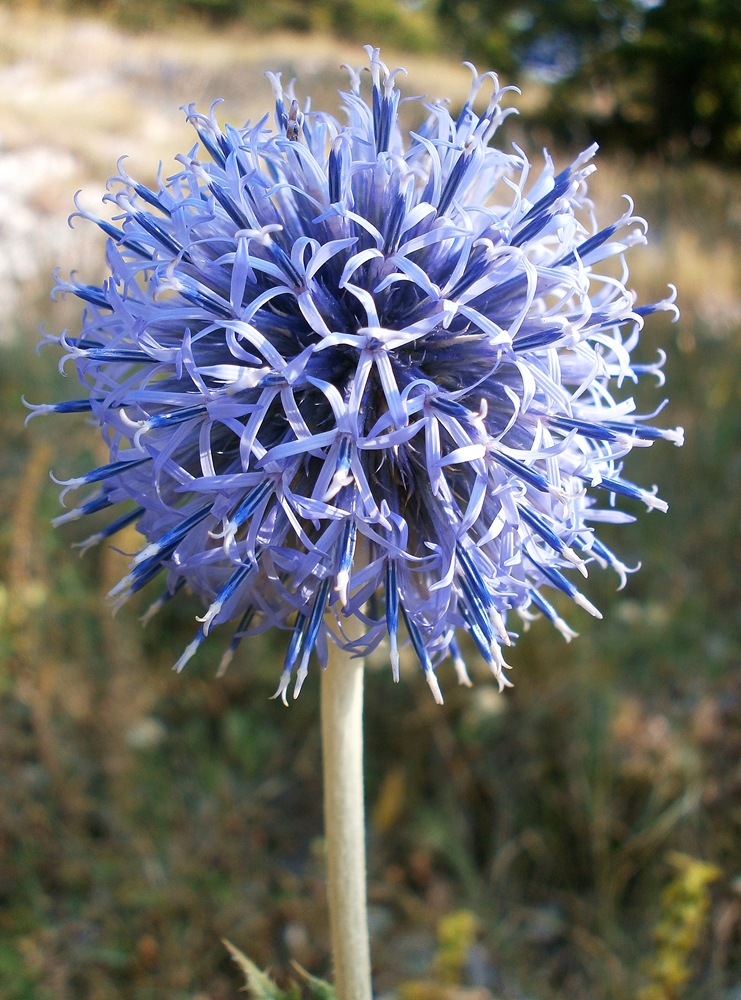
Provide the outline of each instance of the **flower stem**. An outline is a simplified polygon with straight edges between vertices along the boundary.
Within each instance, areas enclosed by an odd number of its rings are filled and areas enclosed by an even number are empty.
[[[328,896],[335,985],[338,1000],[371,1000],[370,952],[367,921],[363,767],[363,660],[350,658],[348,654],[330,643],[329,661],[321,679],[321,715],[323,755],[325,829],[328,865]]]

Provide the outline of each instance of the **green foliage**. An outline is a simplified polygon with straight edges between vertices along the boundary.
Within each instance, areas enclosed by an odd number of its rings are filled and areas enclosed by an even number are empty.
[[[225,939],[224,943],[237,965],[245,976],[247,990],[252,1000],[299,1000],[302,994],[300,985],[293,980],[287,990],[280,989],[266,972],[261,971],[246,955]],[[301,976],[303,985],[309,1000],[337,1000],[336,993],[332,985],[328,982],[307,972],[298,963],[294,962],[294,968]]]
[[[532,84],[532,78],[542,80],[540,99],[524,113],[529,125],[538,125],[544,142],[563,141],[583,146],[593,139],[613,148],[628,148],[640,153],[657,152],[672,160],[692,155],[730,164],[741,164],[741,4],[736,0],[445,0],[275,0],[267,4],[256,0],[87,0],[87,8],[103,10],[129,28],[166,28],[181,17],[196,17],[218,25],[237,19],[258,32],[281,30],[303,33],[321,31],[362,42],[419,52],[442,52],[476,60],[481,68],[493,68],[511,82]],[[68,0],[45,0],[46,6],[80,10]]]
[[[668,156],[682,156],[691,151],[731,163],[741,163],[741,7],[736,0],[669,0],[647,3],[634,0],[484,0],[438,0],[438,15],[469,54],[518,82],[530,75],[548,81],[541,106],[531,118],[561,139],[584,143],[589,136],[605,143],[642,152],[659,150]]]
[[[437,926],[438,950],[435,959],[435,965],[440,981],[446,983],[460,983],[468,958],[470,950],[477,937],[478,923],[475,914],[468,910],[460,910],[447,914],[440,918]]]
[[[465,982],[465,969],[479,930],[479,922],[475,914],[469,910],[458,910],[443,915],[438,919],[436,928],[437,948],[432,963],[432,977],[428,979],[406,981],[399,984],[398,993],[401,1000],[453,1000],[461,995],[461,987]]]
[[[662,892],[660,917],[653,931],[656,951],[645,963],[644,970],[650,983],[637,993],[637,1000],[674,1000],[682,994],[692,972],[690,958],[706,927],[711,902],[708,886],[720,877],[722,871],[718,867],[678,852],[671,852],[666,859],[677,872]]]
[[[271,0],[270,4],[255,0],[114,0],[103,5],[90,0],[87,6],[103,8],[125,26],[134,28],[165,27],[178,17],[196,16],[218,25],[238,19],[259,31],[287,30],[303,33],[321,31],[367,43],[391,45],[411,51],[430,51],[439,45],[439,36],[434,18],[420,5],[406,4],[397,0],[375,0],[370,4],[362,0]]]

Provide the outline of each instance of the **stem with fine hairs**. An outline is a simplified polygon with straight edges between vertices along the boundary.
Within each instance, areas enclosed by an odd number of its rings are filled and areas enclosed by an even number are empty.
[[[328,870],[328,895],[335,989],[339,1000],[371,1000],[370,954],[367,917],[363,766],[363,660],[353,658],[330,642],[329,662],[321,677],[321,715],[324,792],[324,815]]]

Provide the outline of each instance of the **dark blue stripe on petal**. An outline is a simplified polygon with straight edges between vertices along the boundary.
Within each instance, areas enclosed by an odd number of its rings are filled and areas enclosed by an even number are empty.
[[[180,408],[177,410],[155,415],[147,419],[146,426],[149,429],[156,429],[172,426],[205,415],[207,411],[206,407],[201,405]]]
[[[579,419],[562,416],[553,416],[548,418],[548,422],[553,426],[566,430],[576,430],[581,436],[596,440],[616,441],[616,433],[605,424],[599,424]]]
[[[486,638],[479,625],[473,617],[470,610],[461,599],[458,603],[458,608],[477,647],[487,663],[491,664],[493,660],[490,648]]]
[[[96,482],[101,482],[141,465],[152,460],[150,456],[145,457],[132,460],[125,460],[112,463],[102,466],[87,473],[79,479],[80,486]]]
[[[79,298],[101,308],[110,310],[112,308],[106,300],[103,290],[95,286],[87,285],[76,285],[71,288],[74,295]]]
[[[340,545],[340,555],[338,569],[338,573],[349,572],[352,565],[355,552],[357,533],[357,525],[354,516],[347,518],[343,530]]]
[[[494,607],[494,602],[483,580],[470,555],[461,544],[456,545],[456,554],[462,570],[473,589],[479,594],[481,600],[488,609]]]
[[[425,648],[422,636],[416,624],[411,616],[407,611],[402,600],[400,607],[406,628],[414,650],[423,668],[425,674],[433,672],[433,669],[429,654]]]
[[[596,249],[613,236],[616,231],[615,225],[607,227],[581,244],[577,249],[580,259],[584,260],[590,252]],[[556,266],[570,266],[576,262],[576,252],[571,252],[556,262]]]
[[[552,566],[544,565],[530,558],[530,560],[545,577],[557,588],[561,590],[571,598],[575,598],[579,593],[577,589],[565,576]]]
[[[224,210],[230,217],[234,223],[242,229],[250,228],[249,221],[235,202],[227,192],[217,183],[211,181],[209,186],[214,196]]]
[[[291,637],[284,662],[283,676],[289,678],[300,654],[308,622],[307,616],[302,613],[298,613],[293,628]]]
[[[596,488],[603,489],[607,491],[633,499],[645,502],[645,492],[633,484],[621,480],[608,478],[603,478],[597,485],[596,483]],[[588,476],[582,476],[581,478],[588,482],[591,482]]]
[[[161,245],[175,255],[181,254],[184,249],[182,245],[171,235],[164,230],[157,222],[148,215],[142,212],[134,212],[133,217],[143,229]]]
[[[564,334],[563,328],[559,326],[542,330],[535,333],[519,335],[513,341],[513,349],[517,352],[523,352],[542,348],[550,345],[558,341]]]
[[[395,560],[389,559],[386,564],[385,583],[386,622],[388,631],[390,635],[394,635],[398,629],[399,599],[397,580],[397,570]]]
[[[524,505],[518,505],[518,510],[523,520],[530,527],[539,535],[557,552],[562,552],[565,547],[564,542],[547,523],[544,519]]]
[[[85,359],[98,362],[109,363],[123,362],[126,363],[159,363],[157,359],[142,351],[110,348],[93,348],[85,351],[84,355]]]
[[[537,202],[533,206],[522,219],[520,225],[530,222],[536,216],[544,212],[568,189],[572,176],[571,169],[567,168],[554,178],[554,185],[550,192],[544,196]]]
[[[156,544],[160,546],[164,549],[171,549],[174,543],[178,542],[194,527],[203,520],[211,511],[211,505],[206,505],[185,518],[175,526],[167,531],[158,539]]]
[[[493,630],[483,602],[480,597],[465,577],[461,577],[460,584],[465,600],[464,602],[471,616],[483,634],[489,642],[494,638]]]
[[[100,399],[78,399],[76,400],[70,400],[54,404],[51,407],[52,411],[58,413],[67,413],[90,412],[93,408],[93,403],[101,404],[104,400]]]
[[[619,433],[645,440],[658,440],[663,438],[666,432],[663,428],[658,428],[643,424],[622,424],[618,422],[610,421],[605,421],[604,426],[610,428]]]
[[[252,516],[265,498],[271,493],[274,488],[274,484],[272,479],[267,479],[252,490],[242,502],[229,520],[232,527],[237,528]]]
[[[134,182],[133,185],[134,190],[141,199],[159,210],[169,218],[172,214],[170,210],[155,193],[138,182]]]
[[[302,649],[304,655],[309,654],[313,649],[317,639],[326,608],[330,583],[330,578],[328,577],[321,582],[317,590],[311,614],[307,626],[305,640]]]
[[[505,455],[500,452],[496,452],[494,456],[495,461],[499,463],[525,482],[542,492],[548,492],[550,488],[550,484],[541,474],[520,462]]]
[[[196,128],[196,131],[203,145],[215,163],[224,168],[226,164],[226,158],[224,154],[217,144],[213,140],[211,136],[203,129]]]

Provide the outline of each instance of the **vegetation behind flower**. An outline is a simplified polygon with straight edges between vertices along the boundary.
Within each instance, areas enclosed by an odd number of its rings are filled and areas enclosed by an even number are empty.
[[[541,103],[528,117],[542,133],[541,145],[564,139],[585,145],[586,134],[613,148],[630,148],[643,153],[660,149],[664,155],[681,159],[691,156],[738,165],[741,161],[741,106],[738,95],[741,48],[741,9],[735,0],[532,0],[322,0],[281,0],[266,5],[256,0],[87,0],[87,9],[102,11],[131,28],[166,27],[179,17],[198,16],[213,24],[243,23],[255,31],[333,32],[341,37],[422,52],[456,53],[496,68],[510,82],[539,80],[544,84]],[[80,5],[69,0],[42,0],[46,9],[79,11]]]
[[[741,188],[735,176],[705,167],[658,169],[602,159],[597,197],[613,209],[626,188],[650,216],[656,244],[637,253],[633,277],[643,298],[658,297],[670,277],[684,289],[682,322],[656,334],[668,343],[672,398],[670,419],[689,430],[685,449],[636,455],[635,477],[659,482],[672,501],[671,519],[652,514],[622,533],[627,554],[646,562],[623,595],[595,581],[605,620],[595,627],[582,615],[580,643],[565,647],[538,624],[519,642],[516,687],[503,700],[485,683],[437,708],[419,677],[393,691],[383,670],[368,677],[369,806],[385,800],[371,831],[371,899],[379,989],[432,976],[437,920],[465,905],[479,917],[481,935],[469,953],[464,979],[504,995],[632,998],[647,984],[641,961],[655,953],[650,933],[662,919],[661,889],[676,877],[665,858],[672,847],[723,869],[710,889],[710,911],[686,960],[692,974],[687,994],[735,989],[741,975],[737,774],[741,761],[741,690],[733,673],[741,643],[738,609],[741,354],[738,343],[741,274],[732,249],[741,234]],[[3,349],[0,570],[2,574],[2,723],[0,983],[11,1000],[87,996],[227,1000],[243,985],[218,939],[226,936],[287,987],[292,957],[318,976],[327,974],[315,691],[309,687],[289,711],[265,709],[274,685],[276,649],[267,639],[243,654],[221,683],[213,680],[221,649],[206,652],[186,685],[169,673],[173,643],[187,644],[196,603],[170,610],[141,633],[135,605],[112,620],[101,598],[125,570],[126,558],[108,549],[80,560],[68,549],[75,527],[50,530],[59,491],[46,477],[49,464],[82,472],[102,456],[80,453],[92,440],[83,419],[74,418],[46,443],[49,428],[24,434],[20,394],[52,399],[55,361],[32,357],[39,324],[69,324],[50,315],[46,289],[27,288],[15,323],[23,339]]]

